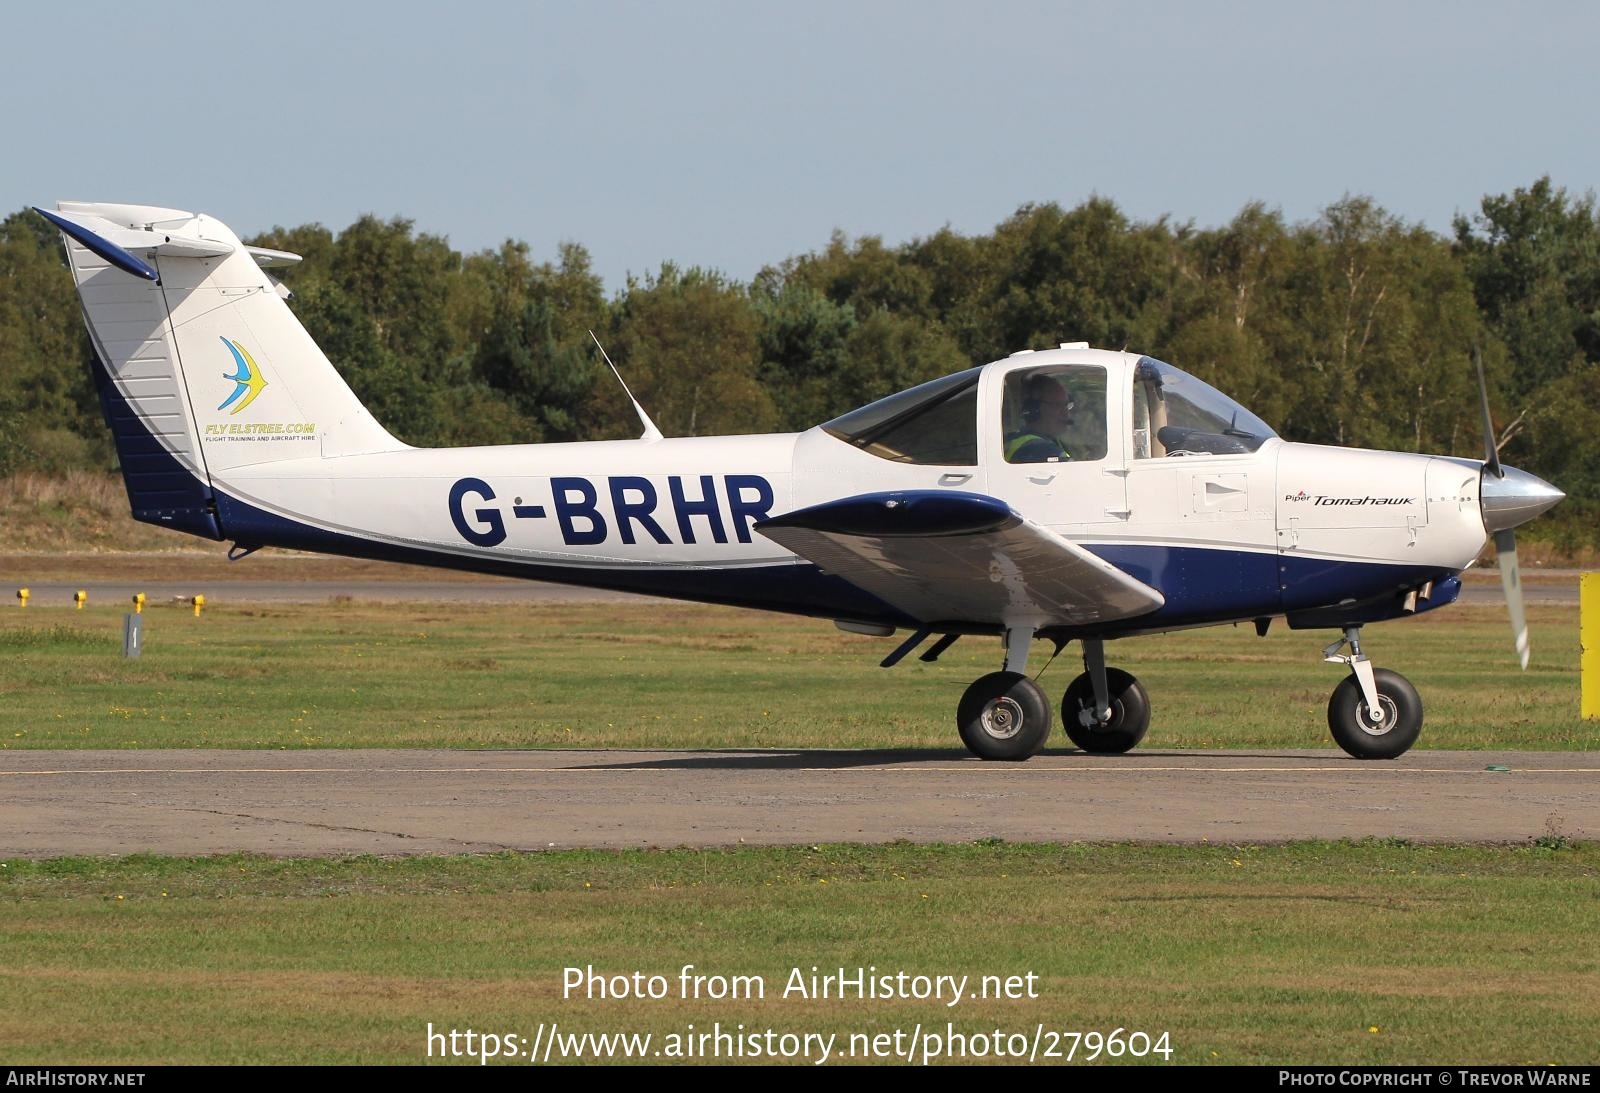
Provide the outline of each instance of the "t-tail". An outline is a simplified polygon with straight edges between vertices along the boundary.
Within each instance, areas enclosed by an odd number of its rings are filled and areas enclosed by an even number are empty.
[[[285,294],[268,269],[297,262],[298,256],[246,246],[223,224],[207,216],[158,207],[62,202],[54,212],[36,210],[61,229],[96,356],[92,366],[103,411],[114,437],[134,518],[217,540],[230,538],[219,516],[213,477],[264,462],[405,449],[364,407],[285,304]]]

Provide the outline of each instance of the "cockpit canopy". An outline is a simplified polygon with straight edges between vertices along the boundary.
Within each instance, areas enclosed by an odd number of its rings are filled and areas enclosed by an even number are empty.
[[[922,465],[969,466],[979,464],[981,424],[993,414],[997,452],[982,454],[1009,462],[1099,461],[1125,446],[1111,444],[1113,417],[1127,439],[1126,451],[1131,459],[1202,455],[1248,454],[1276,435],[1261,419],[1205,382],[1155,358],[1093,353],[1116,364],[1068,362],[1030,364],[1003,361],[946,376],[894,394],[822,424],[826,433],[885,460]],[[1119,377],[1127,398],[1109,398]],[[995,382],[986,388],[980,381],[993,370]]]

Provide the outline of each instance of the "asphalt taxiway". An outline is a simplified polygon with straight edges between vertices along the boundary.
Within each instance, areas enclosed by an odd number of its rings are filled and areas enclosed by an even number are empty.
[[[1600,835],[1600,753],[1414,751],[1393,762],[1358,762],[1331,750],[1147,751],[1109,758],[1051,751],[1020,764],[984,763],[950,751],[171,751],[12,751],[0,753],[0,856],[259,853],[271,855],[431,855],[501,850],[975,840],[1266,843],[1319,838],[1396,838],[1422,842],[1517,843],[1543,838],[1593,839]]]

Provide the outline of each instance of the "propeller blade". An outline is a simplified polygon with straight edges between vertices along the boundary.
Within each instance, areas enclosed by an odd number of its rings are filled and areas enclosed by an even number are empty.
[[[1493,537],[1503,590],[1510,618],[1515,647],[1521,667],[1525,672],[1529,663],[1530,650],[1514,530],[1507,529],[1494,532]]]
[[[1492,421],[1485,376],[1479,347],[1474,344],[1474,357],[1480,394],[1484,431],[1484,439],[1486,454],[1485,471],[1497,478],[1505,478],[1504,472],[1500,464]]]

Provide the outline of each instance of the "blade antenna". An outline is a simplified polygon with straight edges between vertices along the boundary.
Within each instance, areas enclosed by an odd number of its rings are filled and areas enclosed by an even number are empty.
[[[645,430],[640,439],[650,441],[663,439],[663,434],[634,396],[617,368],[591,329],[588,332],[629,399]]]
[[[1484,471],[1498,478],[1502,479],[1506,476],[1498,458],[1498,448],[1493,427],[1486,383],[1479,346],[1475,343],[1473,348],[1482,409],[1486,457]]]

